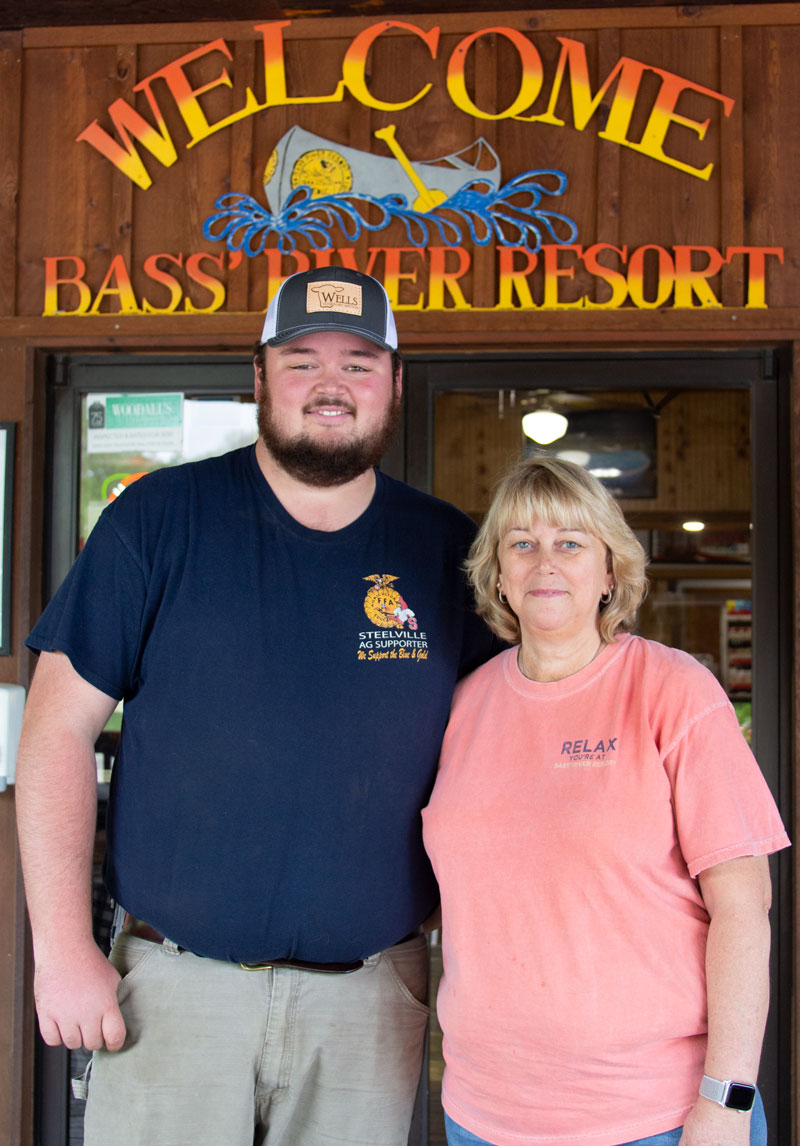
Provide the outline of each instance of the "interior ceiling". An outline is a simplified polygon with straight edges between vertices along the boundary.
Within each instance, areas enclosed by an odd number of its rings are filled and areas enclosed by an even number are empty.
[[[551,0],[547,3],[534,6],[521,0],[428,0],[404,0],[403,4],[381,0],[296,0],[287,4],[276,0],[0,0],[0,28],[161,23],[188,23],[211,20],[264,22],[275,19],[298,19],[306,17],[356,16],[377,19],[383,16],[408,16],[426,13],[467,12],[529,11],[580,8],[676,7],[659,0],[634,0],[626,3],[621,0]],[[709,0],[704,4],[684,5],[688,12],[723,4],[753,3],[753,0]]]

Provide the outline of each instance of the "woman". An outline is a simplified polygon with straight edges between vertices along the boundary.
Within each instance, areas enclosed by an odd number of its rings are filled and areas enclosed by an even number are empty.
[[[539,456],[517,468],[503,481],[469,555],[468,570],[481,614],[500,637],[516,643],[463,681],[457,690],[432,799],[423,813],[425,837],[442,892],[444,973],[438,1003],[446,1064],[443,1093],[450,1145],[535,1146],[746,1146],[767,1141],[762,1106],[754,1089],[767,1007],[770,891],[767,855],[790,844],[771,797],[718,681],[690,656],[628,633],[645,590],[645,555],[609,493],[578,465]]]

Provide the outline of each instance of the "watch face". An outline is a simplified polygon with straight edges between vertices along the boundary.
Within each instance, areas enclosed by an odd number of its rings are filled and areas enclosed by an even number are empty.
[[[755,1096],[755,1087],[747,1084],[735,1083],[730,1084],[725,1104],[728,1108],[743,1112],[751,1111],[753,1105]]]

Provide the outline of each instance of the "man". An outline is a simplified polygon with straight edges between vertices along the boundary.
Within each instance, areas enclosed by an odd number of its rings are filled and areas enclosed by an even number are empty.
[[[35,992],[44,1041],[95,1050],[85,1124],[89,1146],[218,1146],[403,1145],[407,1138],[426,1026],[426,944],[419,928],[438,898],[421,842],[419,809],[427,801],[454,683],[492,652],[490,637],[470,609],[459,567],[475,527],[454,508],[389,479],[375,469],[396,425],[402,389],[395,326],[385,290],[375,279],[348,269],[328,268],[288,278],[269,308],[254,362],[259,434],[256,446],[145,476],[104,512],[76,563],[28,641],[41,655],[30,693],[18,763],[19,829],[36,962]],[[95,815],[94,742],[119,699],[125,699],[123,729],[112,781],[105,876],[111,894],[128,914],[109,963],[92,941],[89,882]]]

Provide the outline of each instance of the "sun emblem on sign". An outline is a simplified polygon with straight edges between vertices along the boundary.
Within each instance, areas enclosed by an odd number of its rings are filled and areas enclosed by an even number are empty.
[[[416,630],[418,625],[414,611],[410,609],[402,597],[391,584],[399,578],[389,574],[374,574],[363,578],[374,583],[372,588],[368,591],[364,603],[364,609],[368,618],[379,627]]]
[[[314,149],[306,152],[297,159],[292,170],[290,182],[293,189],[302,186],[310,187],[313,198],[344,193],[352,189],[353,179],[351,168],[345,157],[333,149]]]

